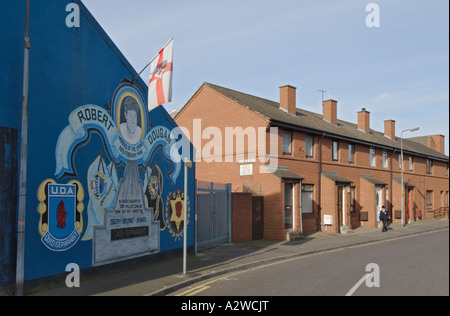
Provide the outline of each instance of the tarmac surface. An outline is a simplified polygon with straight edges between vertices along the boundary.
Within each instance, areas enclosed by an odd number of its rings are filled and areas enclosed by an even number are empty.
[[[195,283],[228,273],[242,270],[265,264],[303,256],[361,245],[386,242],[395,239],[449,229],[449,222],[447,217],[436,220],[418,221],[403,227],[396,224],[391,224],[388,231],[383,233],[379,228],[360,227],[348,234],[332,234],[324,232],[319,232],[306,235],[303,240],[291,241],[274,241],[264,240],[227,244],[196,254],[189,255],[187,259],[187,275],[183,275],[183,258],[179,257],[161,260],[150,263],[126,267],[122,270],[105,272],[85,275],[81,270],[80,288],[68,288],[65,284],[65,280],[28,289],[25,294],[31,296],[164,296]]]

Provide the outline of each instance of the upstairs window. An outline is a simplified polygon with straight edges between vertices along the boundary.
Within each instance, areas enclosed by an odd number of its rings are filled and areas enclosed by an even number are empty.
[[[350,142],[348,149],[349,155],[348,160],[349,158],[349,163],[355,163],[355,145],[351,143]]]
[[[370,148],[370,166],[375,167],[376,163],[375,165],[375,148]]]
[[[305,141],[306,145],[305,143],[306,150],[305,148],[306,156],[308,158],[313,158],[313,151],[314,141],[314,137],[310,135],[306,135]]]
[[[426,164],[426,173],[428,174],[432,174],[433,162],[431,159],[427,159]]]
[[[338,161],[338,157],[339,157],[338,153],[339,149],[339,142],[337,141],[333,141],[332,148],[332,157],[333,161]]]
[[[283,154],[287,155],[291,155],[292,153],[292,132],[288,131],[284,131],[283,134]]]

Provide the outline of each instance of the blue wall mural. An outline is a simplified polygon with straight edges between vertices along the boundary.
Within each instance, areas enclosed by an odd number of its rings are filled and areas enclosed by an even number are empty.
[[[195,168],[189,170],[189,192],[184,192],[184,172],[177,135],[170,135],[176,124],[162,106],[149,113],[147,109],[147,87],[140,78],[133,83],[123,78],[132,78],[137,74],[81,2],[77,1],[81,10],[80,27],[69,28],[65,23],[67,15],[65,8],[71,0],[31,0],[30,30],[31,34],[28,157],[25,258],[25,281],[63,273],[68,263],[76,263],[83,269],[181,248],[183,244],[183,204],[188,204],[188,246],[194,244],[193,205]],[[21,112],[21,77],[14,73],[22,71],[25,1],[1,1],[1,15],[14,31],[0,30],[1,40],[10,43],[8,51],[1,51],[0,56],[12,64],[7,67],[0,67],[0,93],[5,95],[0,104],[0,125],[20,130]]]

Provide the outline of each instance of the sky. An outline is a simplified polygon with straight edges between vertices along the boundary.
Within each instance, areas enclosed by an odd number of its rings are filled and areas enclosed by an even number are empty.
[[[417,126],[421,129],[415,133],[406,132],[403,137],[413,137],[442,134],[446,137],[446,154],[449,155],[449,2],[445,0],[239,0],[176,0],[166,1],[144,0],[81,0],[135,69],[139,72],[159,51],[170,38],[174,37],[174,63],[173,100],[164,107],[169,111],[182,108],[205,81],[210,83],[279,102],[279,87],[288,83],[297,88],[297,107],[322,114],[322,94],[317,90],[326,90],[325,99],[332,98],[338,101],[338,118],[357,124],[357,112],[364,108],[371,112],[371,128],[383,133],[385,120],[392,119],[396,121],[397,137],[403,131]],[[369,15],[369,22],[379,22],[379,27],[368,27],[366,21]],[[379,11],[373,11],[366,7],[371,3],[377,4]],[[150,75],[147,69],[141,76],[147,83]]]

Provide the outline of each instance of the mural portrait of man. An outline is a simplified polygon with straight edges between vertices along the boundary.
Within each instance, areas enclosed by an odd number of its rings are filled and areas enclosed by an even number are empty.
[[[120,124],[120,130],[121,134],[125,141],[132,145],[134,145],[140,142],[142,135],[142,128],[138,125],[140,124],[139,119],[141,114],[140,111],[139,106],[137,102],[133,97],[128,96],[124,98],[122,105],[123,113],[125,120],[126,121]]]

